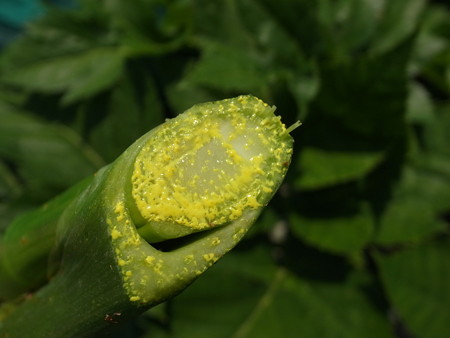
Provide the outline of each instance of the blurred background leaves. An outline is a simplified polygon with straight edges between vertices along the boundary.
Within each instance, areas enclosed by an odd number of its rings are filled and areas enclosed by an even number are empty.
[[[17,214],[39,205],[112,160],[143,133],[194,104],[249,93],[275,106],[287,126],[300,119],[304,126],[294,131],[295,152],[287,180],[244,241],[182,294],[118,329],[117,337],[445,337],[448,333],[450,298],[449,230],[450,208],[450,30],[449,7],[440,1],[410,0],[320,0],[247,0],[180,0],[92,1],[64,2],[71,9],[29,1],[26,19],[34,12],[39,18],[28,23],[0,54],[0,229],[4,229]],[[26,21],[2,2],[0,11],[4,27]]]

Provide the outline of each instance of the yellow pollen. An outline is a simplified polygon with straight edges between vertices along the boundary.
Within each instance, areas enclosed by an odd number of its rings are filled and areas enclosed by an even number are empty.
[[[147,256],[145,260],[148,264],[153,264],[155,260],[155,257],[151,256]]]
[[[116,239],[122,236],[122,233],[116,229],[115,228],[111,231],[111,235],[112,239]]]
[[[211,254],[207,254],[203,255],[203,257],[207,262],[211,262],[213,263],[217,261],[218,259],[215,255],[214,253],[209,253]]]
[[[224,100],[219,103],[209,103],[197,105],[176,118],[169,120],[158,128],[137,156],[131,180],[132,186],[131,191],[138,211],[146,222],[169,222],[197,230],[206,229],[236,220],[248,209],[260,208],[270,196],[273,190],[266,181],[281,170],[288,170],[281,165],[290,157],[291,140],[279,118],[273,114],[274,108],[251,96],[242,96],[237,98]],[[124,204],[118,204],[115,209],[118,218],[124,216]]]

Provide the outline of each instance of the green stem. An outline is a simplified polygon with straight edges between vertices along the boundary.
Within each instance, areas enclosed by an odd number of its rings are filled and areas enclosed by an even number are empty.
[[[49,276],[49,257],[55,245],[56,231],[59,219],[67,207],[73,200],[89,183],[91,178],[81,182],[38,209],[22,215],[12,222],[0,240],[0,300],[13,298],[24,292],[29,292],[35,290],[46,282]]]
[[[12,300],[0,309],[0,337],[51,337],[84,337],[137,314],[179,293],[239,242],[278,188],[286,172],[292,151],[292,140],[279,118],[273,115],[273,109],[254,97],[244,96],[233,99],[198,105],[176,118],[151,131],[138,140],[113,163],[40,209],[13,223],[1,242],[0,285],[6,286],[1,295],[4,299],[11,299],[21,292],[38,290],[18,302]],[[199,231],[169,251],[158,250],[151,243],[185,236]],[[39,277],[29,281],[31,272]],[[46,279],[49,269],[53,272],[50,279]],[[24,237],[27,245],[21,248]],[[48,261],[57,263],[49,266]]]

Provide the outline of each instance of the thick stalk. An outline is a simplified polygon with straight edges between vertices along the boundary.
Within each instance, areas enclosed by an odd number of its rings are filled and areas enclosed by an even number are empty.
[[[279,118],[273,115],[273,109],[251,95],[239,98],[198,105],[181,115],[144,135],[113,163],[99,171],[94,178],[49,204],[48,209],[41,211],[49,222],[40,222],[44,232],[55,238],[55,247],[49,250],[50,245],[29,242],[33,253],[33,244],[40,257],[47,257],[58,264],[53,267],[54,275],[40,289],[26,297],[15,307],[4,306],[3,316],[0,308],[0,337],[54,337],[78,337],[89,336],[101,329],[122,321],[177,294],[238,243],[273,195],[285,175],[292,151],[292,139]],[[13,269],[19,262],[9,261],[7,255],[2,256],[3,271],[15,271],[0,277],[0,283],[12,286],[12,281],[22,281],[20,290],[34,291],[35,282],[26,289],[27,265],[33,262],[31,253],[23,261],[20,269]],[[156,249],[151,243],[168,240],[191,235],[188,240],[166,252]],[[12,231],[17,239],[26,234],[30,227],[19,222]],[[2,253],[8,245],[3,239]],[[16,295],[18,290],[13,290],[11,295]]]

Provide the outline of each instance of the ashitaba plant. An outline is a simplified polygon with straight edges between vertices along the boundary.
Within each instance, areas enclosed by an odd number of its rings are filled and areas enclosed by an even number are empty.
[[[78,337],[82,336],[206,338],[341,337],[349,338],[410,337],[439,338],[448,336],[450,299],[449,230],[450,194],[450,79],[449,8],[444,1],[406,0],[274,0],[174,0],[97,1],[75,0],[71,9],[57,9],[44,2],[42,13],[0,52],[0,254],[1,278],[0,337]]]

